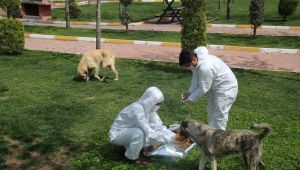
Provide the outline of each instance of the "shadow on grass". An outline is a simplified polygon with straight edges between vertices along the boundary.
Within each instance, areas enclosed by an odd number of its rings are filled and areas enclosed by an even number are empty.
[[[89,112],[88,108],[75,102],[71,102],[73,103],[61,105],[57,104],[52,105],[47,102],[47,106],[38,106],[34,108],[31,108],[23,113],[29,113],[20,118],[20,115],[16,115],[12,116],[13,124],[7,123],[7,125],[10,129],[10,133],[9,144],[2,149],[0,145],[0,167],[5,165],[3,162],[3,157],[2,150],[9,149],[11,152],[9,157],[12,161],[10,162],[18,162],[17,165],[9,163],[6,165],[12,169],[16,167],[21,167],[25,168],[34,167],[38,169],[46,167],[58,168],[66,166],[70,158],[75,154],[81,150],[80,144],[75,141],[71,140],[67,132],[73,125],[76,122],[84,116],[84,113]]]
[[[186,74],[187,72],[188,71],[184,69],[179,67],[180,66],[175,66],[174,68],[174,65],[169,63],[165,63],[163,62],[159,64],[156,62],[148,62],[144,63],[141,63],[142,67],[144,67],[150,70],[162,71],[166,73],[171,73]]]
[[[261,77],[270,77],[280,79],[289,80],[296,81],[300,81],[300,74],[298,73],[292,73],[290,74],[295,74],[299,75],[299,79],[292,78],[288,77],[284,77],[279,75],[271,74],[267,74],[268,72],[266,71],[262,72],[253,70],[237,69],[233,69],[235,73],[242,74],[244,73],[249,74],[255,75]],[[277,73],[280,74],[280,72]],[[273,71],[272,73],[274,73]]]

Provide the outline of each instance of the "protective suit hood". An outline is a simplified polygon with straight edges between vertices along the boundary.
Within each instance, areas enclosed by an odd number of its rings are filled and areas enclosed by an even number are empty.
[[[142,104],[146,112],[146,113],[150,113],[152,108],[158,103],[160,103],[164,101],[164,97],[161,91],[161,90],[156,87],[149,87],[140,98],[138,101],[138,102]]]
[[[202,60],[206,58],[209,54],[208,55],[208,50],[205,46],[201,46],[199,47],[194,50],[194,52],[197,56],[198,60],[198,62],[197,66],[199,66]]]

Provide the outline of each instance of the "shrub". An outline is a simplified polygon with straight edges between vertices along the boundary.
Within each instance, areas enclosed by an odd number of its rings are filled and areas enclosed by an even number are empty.
[[[2,8],[6,8],[7,12],[7,17],[10,18],[10,17],[17,18],[21,16],[19,7],[21,2],[19,1],[21,0],[1,0],[0,3],[0,7]]]
[[[79,17],[81,14],[81,10],[79,6],[78,6],[74,0],[70,0],[69,11],[70,9],[70,17],[71,19],[75,19],[79,18]]]
[[[21,21],[13,19],[9,19],[5,18],[4,19],[0,19],[0,51],[2,52],[13,53],[17,53],[21,52],[24,48],[24,27]]]
[[[279,15],[283,16],[283,20],[284,22],[287,21],[287,16],[292,15],[295,11],[297,7],[298,3],[298,0],[280,0],[278,6],[278,11]]]
[[[253,26],[253,32],[254,38],[256,35],[256,29],[260,26],[261,26],[264,20],[264,0],[251,0],[250,3],[249,11],[250,13],[250,22]]]
[[[181,33],[182,37],[181,36],[182,49],[185,49],[192,50],[201,45],[205,46],[206,44],[207,46],[206,24],[206,0],[182,0],[183,7],[182,14],[183,19],[182,20],[182,29]]]

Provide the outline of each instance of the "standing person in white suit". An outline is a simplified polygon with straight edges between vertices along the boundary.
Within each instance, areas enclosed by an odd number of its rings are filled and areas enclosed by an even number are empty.
[[[199,100],[204,94],[208,93],[208,103],[207,107],[208,117],[208,123],[210,127],[226,130],[230,108],[235,101],[238,93],[238,83],[236,78],[234,74],[228,66],[220,59],[215,56],[208,54],[208,49],[202,46],[195,49],[194,52],[186,50],[182,50],[179,57],[179,64],[184,67],[191,70],[193,74],[192,79],[191,85],[188,91],[182,94],[182,102],[195,102]]]
[[[150,145],[157,142],[163,143],[167,143],[172,141],[172,139],[176,134],[169,130],[163,125],[161,120],[157,113],[160,107],[161,102],[163,102],[164,98],[162,92],[156,87],[149,87],[144,93],[137,101],[131,104],[122,110],[114,121],[111,127],[109,134],[110,142],[117,145],[124,146],[126,149],[125,155],[129,160],[133,160],[135,163],[139,163],[144,164],[148,162],[141,157],[139,157],[140,152],[142,148]]]

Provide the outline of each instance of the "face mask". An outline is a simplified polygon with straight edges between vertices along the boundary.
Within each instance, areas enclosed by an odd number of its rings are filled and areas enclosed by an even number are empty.
[[[154,105],[150,111],[153,112],[157,112],[160,108],[160,106],[156,105]]]
[[[188,67],[187,68],[187,69],[192,71],[196,69],[196,67],[190,66]]]

